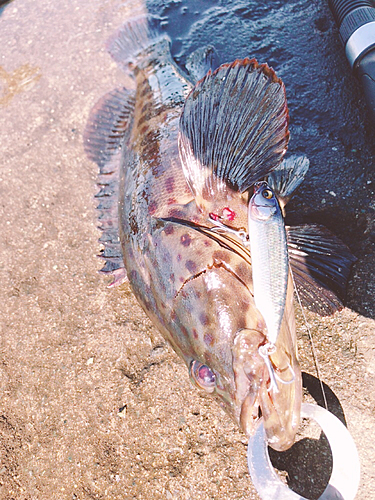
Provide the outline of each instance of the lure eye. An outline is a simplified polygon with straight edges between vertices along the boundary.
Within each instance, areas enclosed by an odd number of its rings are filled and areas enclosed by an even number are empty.
[[[190,366],[190,374],[193,380],[199,388],[201,388],[209,392],[213,392],[215,388],[216,384],[216,379],[215,375],[211,369],[207,365],[203,364],[198,361],[194,360]]]
[[[266,189],[262,192],[262,196],[266,199],[271,199],[273,196],[273,192],[271,191],[272,190]]]

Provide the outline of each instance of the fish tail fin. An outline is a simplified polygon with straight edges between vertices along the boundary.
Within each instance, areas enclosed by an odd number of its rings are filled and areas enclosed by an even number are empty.
[[[107,50],[115,61],[125,70],[132,70],[146,59],[147,60],[167,50],[169,51],[170,39],[162,30],[161,23],[161,18],[149,14],[137,17],[127,22],[108,39],[107,44]]]
[[[101,272],[111,274],[114,279],[113,284],[120,284],[125,278],[125,270],[119,236],[118,204],[119,194],[119,176],[120,164],[123,152],[123,145],[131,125],[134,109],[134,93],[124,88],[118,88],[108,93],[100,99],[91,111],[84,134],[84,146],[87,157],[99,166],[99,173],[97,181],[99,192],[94,196],[98,199],[99,227],[103,233],[99,241],[105,246],[99,256],[105,260],[105,264]]]
[[[275,191],[282,206],[285,206],[291,197],[294,191],[297,189],[304,179],[309,168],[309,161],[307,157],[303,155],[292,155],[283,160],[281,164],[269,174],[267,181],[271,188]]]

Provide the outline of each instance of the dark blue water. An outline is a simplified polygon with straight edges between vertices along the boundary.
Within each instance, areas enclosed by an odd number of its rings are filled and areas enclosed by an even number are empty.
[[[359,259],[354,270],[347,305],[365,315],[374,317],[375,311],[373,293],[367,284],[374,282],[375,246],[375,228],[374,224],[375,206],[374,187],[375,124],[370,122],[361,90],[348,65],[328,3],[324,1],[304,0],[286,2],[277,0],[244,2],[237,0],[208,0],[204,2],[195,0],[169,1],[154,0],[147,5],[151,13],[164,17],[166,30],[172,39],[172,52],[177,62],[183,67],[189,54],[197,48],[211,44],[216,47],[221,62],[229,62],[237,58],[254,57],[261,63],[267,62],[285,82],[289,107],[291,135],[288,152],[306,154],[310,160],[310,171],[300,190],[289,206],[289,222],[315,222],[324,224],[344,240]]]

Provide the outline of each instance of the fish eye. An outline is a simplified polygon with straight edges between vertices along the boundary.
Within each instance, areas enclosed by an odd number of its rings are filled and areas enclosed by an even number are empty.
[[[216,384],[216,379],[215,375],[211,369],[206,365],[196,360],[193,360],[190,366],[190,374],[193,380],[199,388],[206,390],[208,392],[213,392],[215,388]]]
[[[266,189],[262,192],[262,196],[266,199],[271,199],[273,197],[273,193],[270,189]]]

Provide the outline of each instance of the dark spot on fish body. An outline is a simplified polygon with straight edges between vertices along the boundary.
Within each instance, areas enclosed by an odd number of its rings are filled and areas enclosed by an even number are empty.
[[[204,343],[209,346],[212,346],[214,343],[214,338],[212,334],[210,333],[205,333],[204,336]]]
[[[175,182],[174,177],[168,177],[165,182],[165,186],[168,193],[170,193],[174,192],[175,186]]]
[[[248,312],[250,308],[250,303],[248,302],[242,301],[239,307],[241,313],[244,314]]]
[[[209,318],[207,314],[203,312],[199,315],[199,319],[200,323],[204,326],[208,326],[209,324]]]
[[[242,262],[236,266],[235,271],[236,275],[245,283],[250,285],[252,281],[252,275],[251,266],[245,263],[246,262]]]
[[[179,218],[180,219],[185,219],[183,218],[187,215],[181,210],[176,208],[171,208],[168,212],[168,216],[171,217]]]
[[[192,240],[189,234],[185,234],[181,236],[180,241],[182,245],[182,246],[187,247],[189,246]]]
[[[167,235],[172,235],[174,232],[174,227],[170,224],[171,225],[167,225],[164,229],[164,233]]]
[[[174,273],[171,273],[169,278],[171,283],[174,283],[175,281],[175,277]]]
[[[194,274],[196,273],[197,269],[197,265],[194,261],[190,260],[187,260],[185,266],[188,270],[190,272]]]
[[[140,129],[140,135],[145,135],[147,131],[148,133],[149,128],[148,124],[143,124]]]
[[[187,329],[184,325],[180,325],[182,326],[180,328],[182,333],[185,337],[189,337],[189,333]]]
[[[196,329],[194,327],[192,331],[194,339],[198,339],[198,333]]]
[[[151,201],[148,206],[148,212],[150,215],[154,215],[158,207],[156,201]]]
[[[229,253],[222,250],[217,250],[215,251],[214,251],[212,256],[213,256],[214,261],[221,262],[228,262],[230,259],[230,255]]]
[[[133,210],[129,216],[129,224],[131,231],[131,232],[133,235],[137,235],[139,231],[139,228],[136,217]]]
[[[177,254],[176,258],[177,262],[179,262],[183,259],[182,258],[181,254]]]
[[[147,81],[145,80],[141,86],[139,87],[141,87],[139,92],[139,96],[140,98],[144,98],[148,93],[151,93],[151,89]]]

